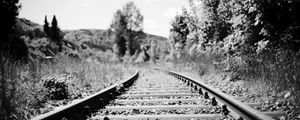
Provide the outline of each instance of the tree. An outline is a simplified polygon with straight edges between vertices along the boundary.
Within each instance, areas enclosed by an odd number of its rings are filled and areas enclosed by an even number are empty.
[[[1,19],[0,26],[1,26],[0,29],[0,48],[2,48],[6,49],[5,51],[7,52],[7,48],[5,48],[10,41],[9,40],[9,36],[14,32],[14,28],[16,23],[16,18],[18,15],[18,11],[20,7],[19,2],[19,0],[1,0],[0,5],[0,9],[1,13],[0,18]],[[0,51],[4,51],[4,50],[0,50]]]
[[[44,24],[43,28],[45,33],[47,34],[45,35],[49,37],[51,32],[48,21],[47,20],[47,16],[45,16]]]
[[[189,31],[187,23],[187,17],[183,15],[176,15],[174,21],[172,21],[171,26],[172,26],[170,30],[170,32],[174,32],[177,33],[175,37],[174,35],[172,39],[171,37],[172,41],[173,39],[172,43],[176,43],[175,44],[179,42],[179,43],[183,45],[182,46],[183,48],[186,42],[187,36],[189,33]]]
[[[130,55],[133,55],[139,48],[140,50],[140,40],[144,37],[143,28],[143,17],[140,12],[139,10],[134,3],[133,1],[126,3],[122,10],[117,10],[112,21],[110,28],[108,28],[115,32],[114,33],[114,41],[117,45],[119,51],[118,54],[123,57],[126,52]]]
[[[136,50],[140,48],[139,45],[139,41],[143,36],[143,17],[140,12],[140,11],[134,3],[135,2],[131,1],[127,3],[126,3],[122,10],[123,15],[124,14],[126,22],[127,29],[126,30],[125,36],[126,40],[126,47],[129,54],[132,55],[136,52]]]
[[[278,0],[276,1],[256,1],[255,3],[258,7],[256,8],[258,12],[257,21],[257,25],[262,27],[261,28],[262,34],[269,42],[269,47],[272,47],[272,49],[281,48],[292,50],[292,51],[297,52],[300,50],[300,43],[299,38],[300,40],[299,32],[300,34],[300,27],[299,29],[300,23],[300,19],[299,15],[300,7],[300,1],[296,0]]]
[[[1,0],[0,4],[1,18],[0,26],[1,33],[0,31],[1,42],[6,42],[4,41],[8,39],[3,39],[3,38],[8,36],[9,34],[13,33],[13,29],[16,23],[16,17],[17,17],[19,12],[18,11],[20,7],[19,2],[19,0]]]
[[[0,29],[0,58],[3,58],[8,57],[12,60],[24,60],[27,58],[28,54],[27,46],[26,45],[24,41],[25,40],[20,39],[20,35],[18,34],[16,34],[16,20],[19,13],[20,6],[19,1],[20,0],[1,0],[0,3],[0,9],[1,13],[0,18],[1,19],[0,26],[1,26]],[[2,62],[1,59],[0,62]]]
[[[172,21],[171,26],[172,26],[170,30],[170,41],[172,46],[172,50],[176,50],[174,51],[173,52],[179,57],[181,52],[182,52],[186,44],[187,36],[189,33],[189,31],[187,21],[187,16],[186,16],[183,14],[178,14],[180,15],[176,15],[174,20]]]
[[[126,39],[124,37],[127,25],[126,22],[124,14],[119,10],[118,9],[114,15],[114,16],[111,26],[110,24],[110,28],[114,33],[113,37],[115,45],[115,50],[114,52],[119,56],[124,56],[126,51]]]
[[[140,11],[134,3],[135,2],[131,1],[127,3],[126,3],[122,10],[122,12],[126,17],[127,29],[133,31],[143,31],[143,19],[144,19],[141,13],[140,12]]]
[[[63,36],[61,31],[59,27],[58,26],[57,20],[55,15],[54,15],[52,20],[51,27],[51,33],[50,31],[51,35],[50,36],[51,40],[59,46],[59,51],[63,50],[62,49],[62,40]]]

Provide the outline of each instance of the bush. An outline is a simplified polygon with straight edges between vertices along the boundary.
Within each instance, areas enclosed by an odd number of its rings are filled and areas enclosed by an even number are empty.
[[[67,99],[68,97],[68,86],[67,86],[65,81],[60,81],[54,78],[50,79],[44,81],[44,85],[43,85],[46,89],[47,87],[47,92],[48,92],[47,96],[52,100],[58,100]]]

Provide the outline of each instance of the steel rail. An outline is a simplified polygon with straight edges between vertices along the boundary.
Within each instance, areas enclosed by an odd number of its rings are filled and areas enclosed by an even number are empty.
[[[221,92],[206,84],[200,81],[197,81],[195,80],[179,74],[179,73],[169,71],[160,69],[158,68],[154,68],[154,69],[166,72],[167,73],[172,76],[176,77],[176,78],[188,83],[189,84],[195,86],[195,85],[200,87],[203,91],[207,91],[207,92],[218,100],[220,101],[232,110],[232,111],[229,112],[234,112],[238,114],[239,116],[240,117],[236,119],[251,120],[274,120],[274,119],[252,108],[248,105],[241,102],[237,100],[233,97]]]
[[[57,120],[66,119],[70,120],[70,119],[74,120],[78,120],[85,119],[87,115],[99,108],[103,107],[110,102],[108,101],[111,100],[115,98],[123,92],[137,80],[139,76],[139,72],[136,72],[134,75],[129,78],[119,82],[113,85],[91,95],[87,97],[74,102],[68,105],[62,107],[56,110],[34,117],[32,120]]]

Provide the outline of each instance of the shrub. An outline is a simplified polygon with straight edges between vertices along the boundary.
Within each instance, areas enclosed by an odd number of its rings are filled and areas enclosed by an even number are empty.
[[[44,85],[43,85],[47,90],[48,94],[47,95],[50,99],[54,100],[58,100],[67,99],[68,97],[68,86],[67,86],[65,81],[60,81],[54,78],[50,79],[44,81]]]

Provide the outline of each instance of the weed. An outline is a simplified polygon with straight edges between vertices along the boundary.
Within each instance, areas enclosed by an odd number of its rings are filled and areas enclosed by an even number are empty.
[[[48,61],[38,62],[32,61],[28,63],[16,62],[12,62],[8,59],[2,57],[0,64],[0,114],[0,120],[17,119],[29,119],[37,115],[50,111],[56,104],[49,107],[49,104],[52,99],[60,99],[64,101],[69,101],[89,95],[102,89],[122,79],[124,75],[124,70],[127,75],[127,68],[121,65],[115,64],[96,62],[90,62],[63,56],[57,56],[53,59]]]

